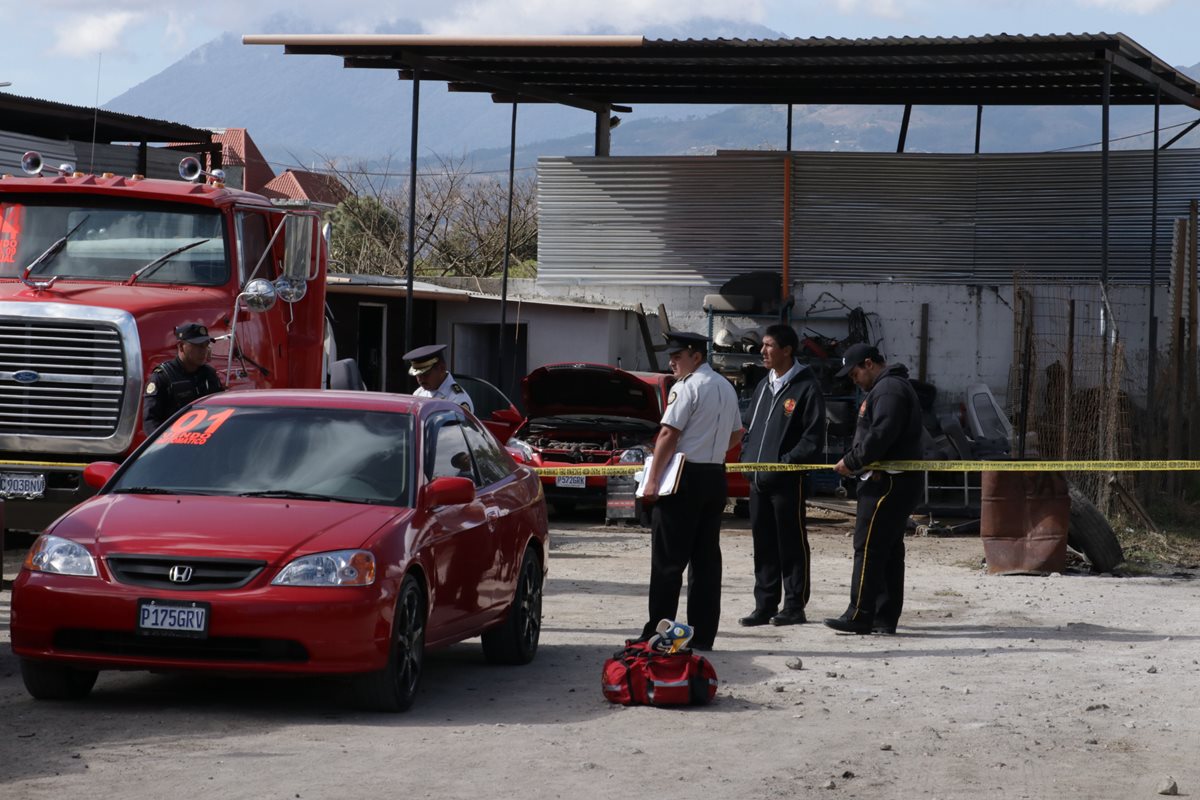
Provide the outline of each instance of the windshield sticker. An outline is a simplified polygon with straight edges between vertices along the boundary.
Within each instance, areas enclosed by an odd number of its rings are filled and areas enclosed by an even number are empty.
[[[15,204],[0,204],[0,263],[14,263],[20,241],[23,207]]]
[[[160,441],[166,444],[205,445],[227,419],[235,413],[235,408],[228,408],[211,415],[207,409],[194,409],[181,416],[165,433]]]

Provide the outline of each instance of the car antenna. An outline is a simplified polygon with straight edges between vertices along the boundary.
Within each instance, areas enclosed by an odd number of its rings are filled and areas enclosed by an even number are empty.
[[[89,163],[89,173],[95,174],[94,160],[98,122],[98,111],[102,57],[102,51],[98,55],[97,70],[96,89],[93,119],[93,128],[91,144],[91,151]]]

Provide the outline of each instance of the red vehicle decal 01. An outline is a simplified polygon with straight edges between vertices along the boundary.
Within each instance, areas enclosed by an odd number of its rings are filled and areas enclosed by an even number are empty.
[[[0,204],[0,263],[13,263],[19,246],[23,213],[23,207],[17,204]]]
[[[212,436],[235,411],[234,407],[210,415],[207,409],[194,409],[181,416],[164,435],[163,440],[166,444],[201,445],[206,444]]]

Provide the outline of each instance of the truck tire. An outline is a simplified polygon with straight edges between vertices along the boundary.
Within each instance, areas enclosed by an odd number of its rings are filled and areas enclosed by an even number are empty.
[[[1093,571],[1099,573],[1111,571],[1124,560],[1123,551],[1115,533],[1105,517],[1096,506],[1072,485],[1069,489],[1070,501],[1070,518],[1068,532],[1068,546],[1083,555],[1091,565]]]

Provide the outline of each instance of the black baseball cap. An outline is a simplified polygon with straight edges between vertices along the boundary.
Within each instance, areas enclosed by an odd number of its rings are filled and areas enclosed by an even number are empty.
[[[864,343],[858,343],[849,347],[843,355],[842,366],[836,374],[836,377],[841,378],[848,376],[851,370],[869,359],[878,363],[885,363],[877,347]]]
[[[189,323],[180,326],[175,329],[175,333],[179,341],[186,342],[195,345],[203,345],[208,344],[214,341],[205,325],[198,323]]]

